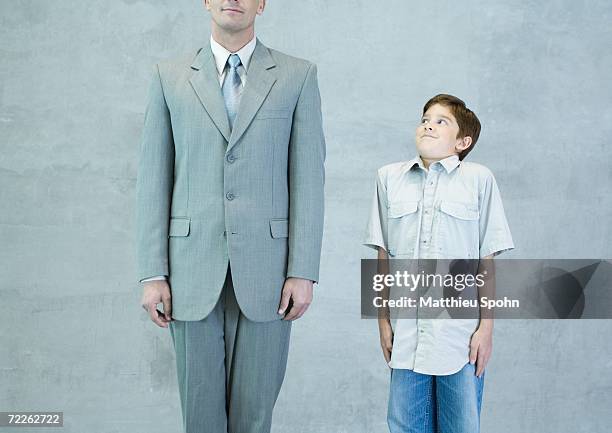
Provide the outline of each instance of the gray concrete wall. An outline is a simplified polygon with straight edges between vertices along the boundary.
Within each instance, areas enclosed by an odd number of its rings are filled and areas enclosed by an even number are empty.
[[[408,2],[403,0],[334,2],[314,1],[271,1],[257,24],[257,35],[270,46],[318,63],[328,146],[325,235],[321,279],[311,311],[294,326],[286,380],[277,405],[274,432],[311,433],[384,433],[389,374],[379,349],[376,322],[359,319],[359,260],[373,255],[360,245],[377,167],[414,155],[413,133],[424,101],[441,91],[461,96],[478,114],[484,126],[480,141],[468,158],[491,167],[500,187],[516,247],[506,258],[610,258],[611,180],[612,93],[609,78],[612,67],[612,2],[532,1]],[[0,146],[0,292],[3,324],[0,328],[0,410],[64,410],[66,432],[179,432],[180,412],[170,334],[149,322],[139,305],[141,289],[135,281],[134,214],[136,163],[150,68],[157,60],[207,44],[210,20],[199,1],[132,0],[99,2],[7,0],[0,3]],[[501,321],[496,324],[494,354],[487,373],[482,424],[484,432],[605,432],[610,426],[612,347],[610,321]]]

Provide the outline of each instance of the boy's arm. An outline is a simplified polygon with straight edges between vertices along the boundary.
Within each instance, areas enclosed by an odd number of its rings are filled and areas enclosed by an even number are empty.
[[[484,284],[478,288],[479,305],[482,297],[495,298],[495,270],[493,257],[505,251],[512,250],[514,246],[506,218],[499,189],[492,173],[487,169],[481,179],[481,184],[479,194],[479,203],[480,259],[477,273],[484,275]],[[483,373],[492,353],[493,310],[481,308],[479,326],[472,336],[470,343],[470,363],[476,363],[476,375],[479,376]]]
[[[480,319],[478,328],[471,337],[469,358],[471,363],[476,365],[476,376],[480,376],[483,373],[492,353],[493,315],[493,310],[480,307]],[[495,297],[495,270],[493,258],[495,254],[490,254],[480,259],[478,267],[478,273],[484,276],[483,280],[484,284],[478,288],[478,297],[480,306],[480,299],[484,297],[491,299]]]
[[[390,320],[390,316],[388,308],[385,303],[385,307],[378,308],[378,319],[380,343],[386,363],[390,363],[393,341],[393,332]],[[378,247],[378,252],[377,273],[385,275],[389,273],[389,265],[388,261],[389,257],[387,252],[383,247]],[[386,285],[380,293],[380,296],[385,300],[389,299],[389,289]]]
[[[389,257],[387,243],[387,201],[385,183],[381,178],[381,170],[377,172],[374,194],[372,201],[370,213],[366,227],[364,245],[377,250],[377,273],[385,275],[389,273]],[[378,309],[378,322],[380,337],[380,342],[384,357],[387,363],[390,363],[393,338],[393,333],[390,321],[389,309],[385,306]],[[389,288],[385,287],[379,295],[384,299],[389,299]]]
[[[479,305],[482,298],[494,299],[495,295],[495,273],[494,254],[490,254],[490,255],[483,257],[479,260],[478,270],[478,274],[483,275],[483,280],[484,284],[480,287],[478,287],[478,295]],[[480,320],[479,327],[493,327],[493,310],[485,307],[480,307]]]
[[[492,173],[488,170],[481,180],[479,196],[479,209],[480,213],[479,224],[480,237],[479,254],[480,259],[486,256],[496,256],[503,252],[514,249],[514,245],[505,214],[499,189]]]
[[[381,177],[381,170],[378,170],[375,183],[374,194],[371,203],[370,212],[365,232],[365,237],[363,245],[378,250],[383,249],[388,259],[388,238],[387,207],[388,209],[387,192],[385,182]]]

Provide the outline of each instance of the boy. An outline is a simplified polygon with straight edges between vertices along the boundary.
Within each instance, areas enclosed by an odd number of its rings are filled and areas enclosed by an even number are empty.
[[[497,185],[491,172],[483,165],[462,161],[476,144],[480,131],[480,121],[460,98],[440,93],[424,105],[422,118],[415,135],[417,156],[409,161],[390,164],[378,169],[375,195],[364,244],[378,250],[378,258],[471,259],[490,259],[501,252],[514,248]],[[379,322],[380,341],[385,359],[392,370],[387,421],[391,433],[422,432],[475,433],[479,431],[480,410],[485,368],[492,351],[493,318],[440,320],[417,318],[400,320],[392,327],[388,316],[380,317]]]

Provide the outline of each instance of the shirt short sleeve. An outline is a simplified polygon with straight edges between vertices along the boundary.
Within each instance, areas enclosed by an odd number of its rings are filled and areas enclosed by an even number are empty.
[[[369,217],[366,227],[363,245],[367,246],[374,249],[381,247],[388,251],[388,247],[387,200],[387,193],[385,183],[381,178],[381,174],[379,170],[376,180],[374,194],[371,205]]]
[[[484,182],[484,186],[481,190],[479,196],[480,215],[479,228],[480,236],[479,255],[481,258],[492,254],[495,256],[509,250],[514,249],[514,245],[508,224],[506,218],[499,190],[495,179],[492,173],[488,172]]]

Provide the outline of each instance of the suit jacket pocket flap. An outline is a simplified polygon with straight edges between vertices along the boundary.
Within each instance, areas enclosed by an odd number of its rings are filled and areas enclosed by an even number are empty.
[[[186,218],[174,218],[174,217],[170,219],[169,232],[169,236],[186,236],[189,234],[190,226],[190,219],[185,217]]]
[[[255,117],[257,119],[262,119],[283,118],[288,118],[290,115],[290,109],[269,109],[261,108],[257,113]]]
[[[399,218],[405,215],[411,214],[416,212],[418,208],[418,201],[403,201],[399,202],[394,202],[390,203],[388,211],[388,216],[391,218]]]
[[[479,212],[477,206],[478,205],[458,202],[442,201],[440,204],[440,210],[445,213],[457,218],[465,220],[474,220],[479,218]]]
[[[270,219],[270,230],[272,238],[288,238],[289,224],[287,219]]]

